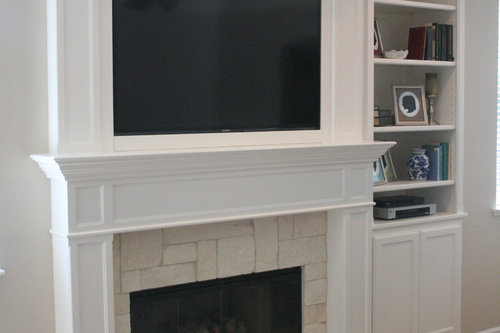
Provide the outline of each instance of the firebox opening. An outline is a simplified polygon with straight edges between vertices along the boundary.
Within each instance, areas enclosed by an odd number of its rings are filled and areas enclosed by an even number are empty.
[[[293,268],[212,280],[134,292],[130,294],[131,326],[131,333],[300,333],[302,326],[301,314],[302,296],[301,267]]]

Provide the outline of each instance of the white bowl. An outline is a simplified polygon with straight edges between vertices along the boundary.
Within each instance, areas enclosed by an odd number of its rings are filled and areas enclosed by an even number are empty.
[[[392,50],[390,51],[384,51],[384,55],[386,58],[395,59],[404,59],[406,58],[408,54],[408,50]]]

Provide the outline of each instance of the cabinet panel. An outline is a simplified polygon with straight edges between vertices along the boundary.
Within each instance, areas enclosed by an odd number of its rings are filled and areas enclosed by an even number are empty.
[[[419,312],[419,332],[423,333],[436,332],[459,332],[459,320],[458,316],[459,312],[460,266],[461,230],[459,226],[453,226],[435,229],[422,230],[420,234]]]
[[[401,233],[384,236],[374,236],[373,269],[373,333],[416,333],[418,278],[418,232]]]

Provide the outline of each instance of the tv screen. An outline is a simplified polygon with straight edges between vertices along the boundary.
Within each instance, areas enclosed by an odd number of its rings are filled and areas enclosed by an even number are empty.
[[[299,130],[316,130],[320,128],[320,58],[321,0],[113,0],[113,71],[114,131],[116,136],[131,135]]]

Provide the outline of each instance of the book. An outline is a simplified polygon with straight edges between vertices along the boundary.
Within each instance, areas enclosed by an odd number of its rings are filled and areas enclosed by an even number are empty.
[[[374,21],[374,56],[377,57],[383,57],[383,47],[382,40],[378,24],[377,18],[375,18]]]
[[[427,25],[426,28],[426,36],[425,55],[424,60],[433,60],[433,29],[432,25]]]
[[[447,25],[447,61],[454,61],[453,41],[453,25]]]
[[[441,165],[440,161],[441,161],[440,153],[441,147],[437,144],[426,144],[421,147],[426,150],[426,154],[429,159],[430,164],[429,169],[429,173],[427,179],[436,181],[441,179]]]
[[[450,159],[449,154],[449,143],[447,142],[441,142],[440,145],[442,155],[441,172],[441,180],[448,180],[449,178]]]
[[[408,54],[407,59],[424,60],[425,53],[426,37],[426,27],[422,26],[423,27],[414,27],[409,29],[408,46]]]
[[[441,61],[441,29],[440,27],[441,25],[437,23],[433,23],[433,25],[435,28],[435,60],[439,61],[440,59]]]

